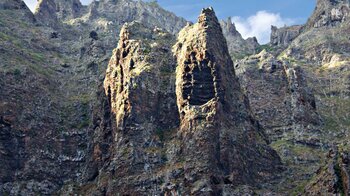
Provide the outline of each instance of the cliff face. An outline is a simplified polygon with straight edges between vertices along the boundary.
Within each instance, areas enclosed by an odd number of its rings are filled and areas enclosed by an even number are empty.
[[[251,38],[249,38],[245,40],[241,35],[236,29],[235,25],[232,21],[231,18],[228,18],[227,21],[222,20],[220,22],[222,29],[224,35],[227,41],[228,49],[230,54],[233,59],[234,60],[243,58],[245,56],[255,54],[256,51],[260,45],[255,37]]]
[[[314,90],[317,100],[320,103],[318,108],[326,123],[325,128],[331,133],[333,129],[342,130],[347,130],[348,122],[343,120],[343,116],[346,116],[348,112],[340,108],[348,107],[349,89],[350,80],[349,77],[349,58],[350,48],[349,36],[350,24],[348,20],[346,14],[340,15],[340,9],[344,11],[348,9],[349,1],[317,1],[317,5],[315,10],[306,27],[299,36],[294,39],[284,52],[280,53],[280,57],[294,64],[298,64],[304,69],[310,85]],[[329,115],[327,111],[337,111],[335,115]],[[338,13],[337,15],[329,15],[333,12]],[[316,16],[320,16],[322,19],[318,20]],[[336,19],[336,16],[341,16],[341,18]],[[334,120],[338,122],[333,124]]]
[[[349,115],[349,110],[344,108],[349,108],[349,44],[348,40],[349,24],[347,13],[349,1],[341,1],[326,0],[317,2],[315,12],[304,27],[298,26],[286,27],[278,29],[274,28],[272,30],[269,52],[264,51],[260,54],[247,57],[235,65],[236,71],[241,83],[247,94],[254,114],[273,141],[271,145],[277,151],[288,168],[291,168],[290,173],[283,177],[288,184],[279,186],[281,192],[291,192],[293,184],[297,186],[309,183],[310,177],[318,170],[317,181],[305,188],[306,194],[319,194],[321,189],[327,189],[323,186],[317,186],[321,184],[330,187],[329,192],[333,194],[339,192],[346,193],[346,189],[340,190],[337,184],[339,176],[334,173],[333,166],[329,166],[327,170],[323,169],[324,149],[334,144],[342,144],[348,147],[348,139],[349,121],[344,119]],[[327,156],[326,160],[332,159]]]
[[[98,84],[103,81],[110,52],[118,40],[115,35],[115,31],[120,27],[116,25],[113,31],[102,29],[94,29],[93,23],[83,26],[65,23],[73,18],[81,16],[70,13],[74,7],[74,1],[43,1],[39,2],[40,12],[35,13],[36,22],[33,15],[22,1],[2,1],[0,5],[0,41],[1,75],[0,79],[1,89],[0,98],[1,102],[0,107],[0,146],[1,172],[0,195],[5,194],[15,195],[22,194],[52,194],[60,189],[65,183],[93,177],[98,166],[90,168],[86,164],[91,158],[86,156],[90,149],[90,142],[93,143],[92,134],[95,125],[100,121],[92,111],[99,105],[96,92]],[[178,121],[172,119],[167,116],[163,124],[170,125]],[[103,150],[107,145],[100,144],[100,148],[96,147],[96,151]],[[155,13],[161,14],[170,13],[163,10]],[[177,113],[177,109],[171,107],[168,109]],[[84,13],[85,7],[79,11]],[[177,22],[178,17],[172,15]],[[33,20],[29,20],[28,13]],[[160,95],[159,100],[165,95]],[[58,4],[62,7],[58,10]],[[145,10],[145,16],[149,10]],[[172,96],[175,101],[175,93]],[[165,97],[163,101],[169,101]],[[113,1],[105,3],[116,3]],[[149,23],[153,23],[150,18]],[[162,9],[158,7],[154,9]]]
[[[347,0],[318,0],[317,5],[313,14],[310,18],[307,23],[307,28],[313,28],[311,27],[318,28],[324,26],[335,26],[347,20],[349,16],[350,12],[349,4],[350,2]]]
[[[348,192],[349,156],[346,150],[349,145],[349,40],[349,22],[344,16],[341,20],[332,15],[331,11],[347,5],[346,1],[319,1],[314,16],[330,13],[326,23],[314,22],[321,25],[275,29],[272,36],[271,50],[247,57],[242,56],[255,53],[257,43],[254,38],[244,40],[231,22],[218,22],[213,9],[203,9],[197,24],[185,26],[176,40],[175,36],[185,25],[186,21],[162,9],[154,2],[123,0],[106,0],[94,1],[88,6],[83,6],[77,1],[41,0],[35,17],[21,0],[2,0],[0,7],[0,195],[113,195],[117,193],[135,195],[221,195],[320,194],[327,186],[329,194],[344,193]],[[322,154],[334,143],[341,143],[339,152],[326,157]],[[233,65],[232,60],[242,59]],[[281,171],[281,161],[286,169]],[[272,141],[269,148],[268,136]]]
[[[252,106],[253,112],[272,138],[278,138],[289,131],[298,131],[303,132],[308,128],[312,133],[322,122],[316,110],[316,101],[312,91],[308,86],[305,75],[300,67],[290,65],[288,62],[274,58],[270,53],[264,51],[259,54],[243,60],[236,65],[237,72],[243,87],[246,91]],[[270,95],[265,99],[260,98],[266,93]]]
[[[58,53],[55,43],[49,40],[49,36],[37,26],[36,22],[28,19],[25,15],[31,11],[25,6],[20,9],[16,6],[0,9],[0,60],[0,92],[0,136],[0,157],[1,161],[0,182],[0,195],[19,195],[50,194],[61,187],[65,180],[76,178],[85,155],[87,128],[86,118],[89,106],[74,94],[68,97],[70,89],[64,87],[68,80],[67,68],[62,67],[63,63]],[[15,3],[20,1],[11,1]]]
[[[28,8],[25,3],[21,0],[4,0],[0,2],[0,10],[5,11],[10,11],[15,12],[19,15],[15,16],[29,22],[35,22],[35,20],[34,16],[30,10]]]
[[[304,190],[304,194],[311,195],[330,194],[337,194],[350,195],[350,180],[349,176],[350,168],[350,155],[348,149],[338,149],[338,147],[332,147],[327,155],[327,159],[325,165],[317,171],[315,178],[306,186]]]
[[[186,27],[180,32],[178,41],[174,48],[178,64],[177,73],[177,101],[181,120],[180,131],[184,143],[183,150],[188,166],[187,174],[194,174],[192,184],[199,184],[203,187],[193,187],[191,192],[195,193],[204,188],[208,190],[215,190],[220,187],[212,183],[214,177],[218,182],[225,180],[230,183],[224,186],[227,192],[232,188],[230,184],[254,183],[253,179],[258,180],[262,177],[256,172],[270,173],[278,164],[279,160],[277,154],[267,147],[257,123],[251,116],[248,101],[241,91],[240,86],[233,70],[233,64],[228,52],[225,39],[213,10],[209,8],[203,10],[196,24]],[[250,162],[242,155],[246,153],[257,161]],[[262,168],[260,164],[264,162],[270,162],[271,167]],[[246,168],[250,168],[250,173],[245,173]],[[266,149],[262,151],[257,149]]]
[[[306,75],[302,68],[287,61],[275,58],[272,54],[265,51],[242,60],[235,65],[235,69],[240,82],[250,102],[253,114],[258,120],[266,131],[272,142],[271,146],[278,151],[286,167],[290,168],[289,172],[284,173],[282,178],[289,183],[278,186],[279,192],[291,192],[291,187],[298,186],[302,183],[306,183],[308,176],[313,175],[321,165],[322,150],[320,149],[323,145],[322,134],[321,128],[323,123],[322,119],[319,114],[318,107],[313,91],[308,84]]]
[[[125,24],[121,32],[118,47],[114,52],[108,67],[104,87],[107,102],[102,120],[95,132],[95,141],[111,141],[108,147],[102,148],[99,142],[95,143],[93,149],[95,159],[91,162],[99,167],[98,172],[90,181],[94,186],[83,193],[90,194],[105,190],[105,193],[144,194],[232,194],[239,184],[255,186],[257,182],[271,178],[280,170],[280,161],[278,155],[266,143],[263,132],[250,114],[248,102],[241,89],[233,70],[233,66],[220,25],[213,10],[209,8],[202,11],[197,23],[186,27],[180,32],[177,43],[173,47],[175,59],[170,50],[175,41],[172,36],[158,29],[151,30],[138,23]],[[101,130],[105,135],[101,136]]]
[[[56,20],[62,21],[70,19],[76,18],[81,15],[82,11],[83,11],[83,7],[80,1],[78,0],[67,0],[63,1],[57,0],[39,0],[35,11],[35,15],[36,15],[38,19],[46,25],[53,25],[59,22]]]
[[[106,94],[106,106],[101,118],[100,128],[95,130],[95,143],[93,149],[94,158],[93,163],[107,169],[102,169],[98,176],[89,179],[105,183],[104,177],[116,182],[106,185],[102,184],[108,193],[155,194],[161,191],[160,180],[164,181],[164,173],[160,172],[165,168],[172,152],[168,153],[167,149],[170,144],[165,141],[170,141],[179,121],[175,97],[175,60],[171,53],[171,43],[174,43],[174,37],[158,28],[150,29],[137,22],[124,25],[121,32],[118,47],[114,52],[109,64],[104,82],[104,94]],[[110,141],[105,143],[110,146],[106,149],[110,157],[104,160],[106,147],[101,146],[100,141],[106,141],[110,136]],[[101,135],[101,130],[107,130],[111,132],[104,131],[105,135]],[[152,185],[158,185],[157,189]]]
[[[283,47],[287,47],[301,32],[303,27],[304,26],[298,25],[295,26],[278,28],[274,26],[271,27],[271,33],[270,44],[273,46]]]

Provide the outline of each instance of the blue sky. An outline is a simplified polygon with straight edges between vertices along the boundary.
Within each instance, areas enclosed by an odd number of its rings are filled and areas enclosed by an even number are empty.
[[[316,0],[158,0],[158,3],[164,8],[173,12],[179,16],[181,16],[188,20],[195,21],[201,9],[204,7],[212,6],[216,12],[219,19],[225,19],[231,16],[233,21],[245,39],[246,38],[252,36],[256,36],[260,43],[267,43],[269,38],[270,28],[271,25],[282,26],[286,25],[301,24],[305,23],[307,19],[311,14],[316,4]],[[38,0],[24,0],[31,9],[33,10],[37,1]],[[81,0],[83,4],[88,4],[93,0]]]

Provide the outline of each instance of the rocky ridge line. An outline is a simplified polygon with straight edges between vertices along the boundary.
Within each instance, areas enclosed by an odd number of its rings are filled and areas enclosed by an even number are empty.
[[[255,186],[258,182],[275,177],[275,173],[281,170],[280,160],[276,152],[267,145],[263,131],[251,116],[247,99],[243,94],[233,70],[233,66],[220,25],[211,7],[203,10],[196,24],[187,26],[180,32],[177,43],[173,47],[174,57],[170,49],[173,37],[159,29],[151,30],[138,23],[126,24],[121,31],[119,44],[110,61],[104,83],[105,103],[104,111],[98,112],[101,116],[94,135],[94,143],[91,149],[95,158],[90,165],[96,165],[95,172],[86,182],[95,184],[85,193],[97,193],[103,189],[107,194],[114,192],[133,194],[232,194],[238,186],[246,185]],[[100,141],[106,141],[107,146],[102,148]]]

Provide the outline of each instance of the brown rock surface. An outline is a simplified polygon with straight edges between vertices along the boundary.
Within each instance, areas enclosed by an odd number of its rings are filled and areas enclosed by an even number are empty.
[[[304,194],[306,195],[310,195],[314,196],[319,195],[350,195],[350,180],[349,176],[350,168],[350,157],[349,151],[345,151],[344,149],[338,149],[338,147],[333,147],[329,152],[327,156],[326,164],[318,170],[316,175],[314,179],[305,187]]]
[[[180,33],[178,40],[173,49],[177,60],[176,76],[174,70],[176,62],[169,48],[175,43],[172,36],[158,29],[151,30],[138,23],[126,24],[121,32],[118,47],[114,52],[108,67],[104,87],[105,95],[102,117],[94,134],[94,145],[91,149],[92,156],[91,165],[96,165],[87,169],[91,174],[85,186],[77,188],[85,194],[99,193],[147,194],[232,194],[239,185],[250,185],[254,187],[261,181],[274,178],[281,169],[280,160],[276,152],[267,146],[263,133],[255,120],[251,117],[247,100],[241,91],[239,83],[234,73],[233,66],[220,25],[213,10],[209,8],[203,10],[196,24],[185,27]]]
[[[54,194],[109,195],[120,193],[133,195],[192,194],[244,195],[301,194],[308,183],[306,193],[317,193],[325,187],[320,184],[334,188],[330,193],[346,192],[347,188],[345,170],[349,171],[347,154],[338,153],[337,160],[342,159],[342,164],[331,157],[324,156],[323,151],[328,150],[331,143],[349,140],[349,52],[349,23],[346,9],[349,1],[337,0],[320,0],[307,26],[301,30],[297,27],[287,27],[276,30],[274,39],[278,45],[259,46],[270,51],[245,58],[244,56],[255,52],[257,44],[255,39],[244,40],[231,22],[218,22],[211,9],[204,9],[197,24],[188,26],[182,31],[177,44],[173,36],[185,25],[186,21],[163,9],[155,2],[124,0],[100,0],[83,7],[77,0],[41,0],[35,17],[21,0],[1,0],[0,8],[0,195],[50,195]],[[272,138],[271,145],[279,154],[286,169],[280,174],[280,159],[267,144],[263,128]],[[313,178],[323,159],[329,160],[331,170],[323,169]],[[229,54],[235,59],[244,59],[235,65],[236,75]],[[122,31],[119,44],[117,35],[125,22],[129,22]],[[336,180],[340,170],[343,187]],[[107,70],[108,60],[117,44]],[[316,186],[311,179],[317,179]]]
[[[282,47],[286,47],[301,33],[303,26],[301,25],[294,25],[296,26],[284,27],[278,28],[274,26],[271,27],[271,33],[270,44],[274,46]]]
[[[303,70],[299,67],[294,67],[287,62],[275,59],[274,56],[263,50],[260,54],[246,58],[236,65],[236,69],[241,83],[247,94],[251,103],[252,111],[262,125],[267,131],[272,138],[278,138],[285,134],[294,130],[302,132],[309,129],[311,136],[315,130],[317,130],[322,123],[316,109],[316,101],[312,91],[308,86]],[[265,98],[263,94],[269,94]]]
[[[221,20],[220,22],[222,29],[224,35],[227,41],[228,49],[231,56],[233,60],[241,59],[248,55],[250,55],[255,54],[259,46],[260,46],[256,38],[254,37],[249,38],[245,39],[242,36],[237,30],[234,23],[232,21],[230,17],[226,20]]]
[[[309,19],[307,23],[307,28],[317,28],[325,26],[335,26],[347,20],[348,20],[350,12],[349,4],[349,0],[317,0],[315,11]]]
[[[176,85],[177,101],[179,109],[181,123],[180,132],[183,142],[183,150],[187,166],[185,170],[190,186],[191,193],[198,193],[202,191],[209,193],[214,193],[222,188],[222,181],[228,186],[249,183],[253,184],[264,176],[258,176],[258,172],[267,175],[279,165],[279,159],[275,152],[267,147],[262,133],[257,123],[250,114],[249,103],[241,91],[240,86],[233,69],[233,64],[228,52],[222,31],[212,8],[203,9],[197,24],[186,26],[179,34],[178,43],[173,47],[178,61]],[[271,167],[262,168],[260,164],[268,162]],[[254,157],[254,162],[250,161],[242,154],[249,154],[248,157]],[[250,167],[250,172],[244,172]]]

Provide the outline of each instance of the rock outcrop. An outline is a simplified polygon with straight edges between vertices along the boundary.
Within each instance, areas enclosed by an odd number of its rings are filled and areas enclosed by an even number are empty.
[[[349,172],[348,153],[341,150],[334,156],[323,156],[333,142],[349,141],[349,97],[350,93],[349,60],[350,49],[349,34],[350,27],[347,12],[348,2],[338,0],[318,1],[318,7],[307,25],[301,30],[297,27],[288,27],[275,30],[272,37],[272,45],[259,47],[255,38],[244,40],[230,20],[219,24],[212,9],[204,9],[197,23],[182,30],[177,41],[175,36],[186,24],[185,20],[161,8],[155,1],[111,0],[93,1],[89,6],[82,6],[78,0],[41,0],[35,17],[21,0],[1,0],[0,6],[0,195],[113,195],[117,194],[142,195],[275,195],[320,194],[321,190],[329,190],[328,194],[347,193],[349,189],[348,176]],[[254,54],[257,48],[265,48],[272,53],[265,52],[245,58],[246,54]],[[326,163],[313,178],[324,158]],[[241,59],[233,65],[230,55],[234,60]],[[281,162],[286,170],[281,171]]]
[[[17,16],[16,17],[31,23],[36,21],[35,20],[34,16],[32,13],[24,2],[23,0],[2,0],[0,3],[0,10],[14,12],[16,12]]]
[[[231,18],[228,18],[227,21],[222,20],[220,22],[222,29],[224,35],[227,41],[228,49],[231,56],[234,60],[243,58],[244,56],[255,54],[256,51],[260,45],[255,37],[244,39],[241,35],[237,30],[234,23],[232,22]]]
[[[350,170],[350,153],[344,149],[338,149],[338,147],[333,147],[329,152],[327,156],[326,164],[318,170],[315,178],[305,187],[304,194],[306,195],[310,195],[314,196],[319,195],[350,195],[350,178],[349,174]]]
[[[88,12],[84,14],[83,20],[85,18],[89,18],[90,23],[94,23],[95,27],[101,28],[106,25],[108,25],[115,29],[115,25],[119,25],[121,26],[126,22],[138,21],[142,23],[147,26],[152,27],[157,26],[162,28],[173,34],[178,33],[185,25],[187,23],[185,19],[179,17],[172,13],[167,11],[162,8],[155,2],[134,1],[128,0],[119,0],[115,1],[107,0],[101,0],[97,2],[92,2],[88,7]]]
[[[36,17],[39,21],[45,25],[52,26],[56,27],[55,26],[59,25],[59,21],[64,21],[76,18],[80,16],[83,12],[84,7],[83,6],[80,1],[81,0],[63,0],[65,1],[57,0],[39,0],[36,7],[35,12]]]
[[[103,111],[97,113],[96,127],[94,131],[94,140],[91,150],[91,158],[86,177],[87,183],[94,180],[99,189],[93,188],[87,192],[97,193],[104,189],[107,194],[115,193],[132,194],[160,194],[163,190],[162,186],[165,182],[165,174],[168,162],[174,152],[167,151],[179,122],[177,110],[175,90],[175,70],[176,62],[171,51],[171,47],[175,42],[175,38],[170,34],[158,28],[150,29],[138,22],[123,25],[118,46],[114,51],[108,66],[104,83],[104,89],[100,96],[105,95],[102,105]]]
[[[106,31],[110,33],[115,31],[115,29],[120,29],[122,25],[126,22],[138,21],[150,27],[155,26],[161,27],[174,34],[176,34],[187,22],[182,18],[178,17],[172,13],[167,11],[162,8],[155,2],[149,2],[126,0],[111,1],[109,0],[93,1],[87,6],[82,5],[79,0],[70,0],[66,1],[56,0],[40,0],[37,5],[35,13],[37,20],[48,26],[56,27],[62,22],[75,25],[81,28],[91,25],[93,29]]]
[[[279,60],[275,58],[270,54],[263,50],[260,54],[244,59],[235,66],[241,83],[247,94],[251,103],[252,111],[262,125],[273,138],[278,138],[290,131],[298,130],[305,133],[305,129],[309,130],[311,135],[318,129],[317,127],[322,124],[320,117],[316,109],[316,101],[311,89],[308,87],[305,76],[301,68],[290,65],[288,62]],[[265,93],[269,94],[267,98],[262,98]]]
[[[108,67],[104,84],[105,102],[94,135],[94,142],[91,152],[94,157],[89,165],[96,165],[87,169],[91,175],[86,178],[88,184],[93,182],[93,186],[82,194],[98,193],[103,190],[107,194],[115,193],[132,194],[231,194],[240,185],[250,185],[254,187],[257,183],[274,177],[282,169],[278,154],[267,145],[265,136],[257,121],[252,118],[247,100],[241,91],[239,83],[234,73],[233,66],[220,25],[213,10],[209,8],[203,10],[196,24],[186,26],[180,33],[176,45],[173,37],[159,29],[149,29],[137,22],[125,25],[121,32],[118,47],[114,52]],[[169,49],[173,46],[174,54]]]
[[[219,23],[212,8],[203,9],[197,24],[186,26],[179,34],[178,41],[174,48],[178,64],[176,75],[176,91],[181,123],[179,132],[183,141],[183,155],[186,161],[186,167],[185,172],[190,184],[189,189],[191,194],[197,194],[201,193],[214,194],[221,191],[223,187],[227,190],[241,184],[253,184],[264,177],[257,173],[268,175],[279,166],[279,159],[276,153],[266,145],[262,131],[257,122],[251,117],[248,101],[241,91],[240,85],[234,73],[232,60],[229,55],[226,42]],[[270,167],[261,167],[262,162],[269,163]],[[254,159],[252,163],[244,154]],[[248,167],[250,171],[246,174]]]
[[[40,22],[45,25],[50,26],[57,26],[55,25],[59,24],[58,19],[56,14],[57,10],[55,1],[51,0],[42,0],[38,2],[35,9],[35,15],[39,22]]]
[[[273,46],[282,47],[286,47],[301,33],[303,26],[301,25],[296,25],[294,26],[278,28],[276,26],[272,26],[271,29],[271,33],[270,44]]]
[[[326,26],[330,27],[335,26],[349,19],[350,9],[349,4],[350,4],[349,0],[317,0],[317,4],[315,10],[313,14],[310,18],[307,23],[307,28],[317,28],[321,27]]]

